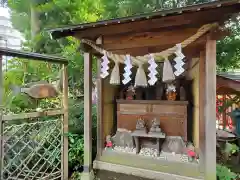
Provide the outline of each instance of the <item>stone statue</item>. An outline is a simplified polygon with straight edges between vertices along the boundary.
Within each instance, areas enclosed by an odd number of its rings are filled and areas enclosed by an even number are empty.
[[[106,148],[113,148],[113,144],[111,138],[111,136],[109,135],[107,136],[106,137]]]
[[[143,121],[141,117],[140,119],[137,120],[136,126],[136,130],[145,130],[146,128],[144,120]]]
[[[161,128],[160,127],[160,121],[155,118],[152,120],[152,126],[151,124],[150,132],[162,132]]]
[[[192,143],[188,143],[187,146],[188,161],[191,162],[193,162],[197,160],[197,155],[195,151],[195,148]]]
[[[150,134],[153,133],[157,133],[157,134],[165,136],[165,133],[161,131],[163,130],[160,128],[160,120],[157,120],[155,117],[152,121],[152,124],[149,132]]]
[[[130,85],[127,90],[126,95],[126,99],[129,100],[133,100],[134,99],[134,95],[136,95],[136,91],[133,85]]]

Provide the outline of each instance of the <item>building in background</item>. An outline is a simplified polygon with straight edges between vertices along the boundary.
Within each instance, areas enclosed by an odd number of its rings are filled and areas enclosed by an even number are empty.
[[[0,47],[5,47],[13,49],[17,49],[17,50],[21,49],[22,41],[23,43],[24,39],[21,34],[20,32],[13,28],[10,18],[10,14],[8,9],[3,7],[0,7]],[[4,57],[4,68],[6,68],[8,58],[6,57]]]

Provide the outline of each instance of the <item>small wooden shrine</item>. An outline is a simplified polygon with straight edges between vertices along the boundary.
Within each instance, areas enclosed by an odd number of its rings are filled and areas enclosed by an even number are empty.
[[[216,126],[220,129],[224,129],[226,128],[230,130],[230,131],[234,130],[235,126],[233,122],[232,118],[230,115],[232,111],[239,107],[239,97],[238,99],[240,92],[240,81],[237,80],[238,78],[234,76],[232,78],[223,76],[224,75],[217,75],[217,83],[216,90],[217,95],[216,99],[217,105],[216,111],[217,109],[217,124]]]
[[[89,179],[93,168],[131,174],[154,179],[201,179],[212,180],[216,179],[216,76],[216,41],[226,36],[229,32],[223,28],[226,21],[240,11],[239,0],[224,0],[204,4],[128,17],[78,25],[55,29],[50,31],[53,38],[72,36],[78,38],[81,42],[84,53],[84,80],[85,84],[84,101],[84,122],[85,130],[84,139],[85,143],[84,166],[84,178]],[[99,72],[97,81],[98,131],[97,158],[92,162],[92,122],[91,115],[92,54],[99,58],[98,65]]]

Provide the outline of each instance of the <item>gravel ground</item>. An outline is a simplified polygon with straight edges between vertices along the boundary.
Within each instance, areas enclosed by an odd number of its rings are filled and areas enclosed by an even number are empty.
[[[129,175],[118,173],[106,171],[100,170],[102,171],[97,171],[96,174],[97,178],[95,179],[100,180],[151,180],[149,179],[143,178]]]

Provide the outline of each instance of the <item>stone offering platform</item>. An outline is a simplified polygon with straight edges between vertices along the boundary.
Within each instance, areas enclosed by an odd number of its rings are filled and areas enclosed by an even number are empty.
[[[141,143],[140,139],[143,138],[147,138],[156,139],[157,145],[156,144],[157,150],[157,156],[160,156],[161,148],[161,146],[163,142],[166,137],[167,136],[163,133],[159,132],[153,132],[145,133],[144,131],[136,130],[131,134],[133,136],[136,147],[136,153],[138,154],[140,151],[141,147]]]

